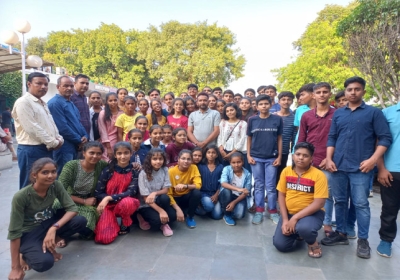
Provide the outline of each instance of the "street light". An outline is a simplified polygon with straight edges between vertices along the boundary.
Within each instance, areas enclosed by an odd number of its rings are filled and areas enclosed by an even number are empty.
[[[17,31],[22,34],[21,48],[21,52],[20,52],[22,60],[22,91],[24,95],[26,92],[26,85],[25,64],[26,60],[25,47],[25,33],[28,33],[31,29],[31,24],[26,20],[20,19],[15,21],[14,26]],[[5,43],[9,45],[10,54],[12,54],[12,46],[16,44],[19,39],[17,34],[13,31],[6,31],[2,33],[2,38]],[[39,56],[34,56],[30,60],[28,56],[28,64],[32,67],[39,67],[42,65],[42,61]]]

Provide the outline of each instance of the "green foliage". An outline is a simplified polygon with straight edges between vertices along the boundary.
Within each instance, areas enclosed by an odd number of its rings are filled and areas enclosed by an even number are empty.
[[[285,90],[296,92],[304,84],[312,82],[329,82],[335,92],[343,88],[343,82],[348,78],[359,73],[348,65],[348,55],[343,46],[343,39],[336,34],[336,28],[338,23],[351,12],[353,5],[347,7],[343,7],[338,5],[327,5],[323,10],[318,13],[317,19],[310,24],[299,40],[293,43],[294,47],[299,51],[295,61],[281,68],[273,70],[278,81],[277,87],[280,91]]]
[[[141,88],[149,83],[146,74],[146,70],[143,62],[137,60],[137,48],[139,32],[132,30],[125,32],[114,24],[109,25],[102,23],[98,29],[92,30],[85,30],[77,29],[70,31],[51,32],[46,43],[44,59],[54,62],[55,64],[66,68],[69,75],[75,75],[83,73],[89,76],[95,82],[117,87],[125,87],[131,90],[137,88]]]
[[[219,27],[215,24],[209,25],[205,22],[194,24],[182,24],[174,21],[163,24],[158,28],[151,25],[147,31],[140,32],[135,29],[124,31],[114,24],[109,25],[102,23],[100,27],[94,30],[86,30],[76,29],[69,31],[50,32],[44,47],[44,54],[43,58],[67,69],[69,75],[75,75],[81,73],[88,75],[95,82],[117,87],[125,87],[130,90],[147,89],[157,87],[164,93],[168,91],[179,93],[186,90],[188,83],[195,83],[201,86],[226,86],[231,82],[243,76],[243,71],[245,60],[233,46],[236,42],[234,34],[227,27]]]
[[[138,52],[141,59],[145,61],[146,68],[149,69],[150,78],[158,81],[157,85],[163,92],[172,91],[179,92],[186,91],[188,83],[193,83],[198,84],[200,88],[207,85],[212,87],[219,86],[226,86],[231,82],[243,76],[242,74],[245,62],[244,56],[238,54],[239,50],[231,48],[236,42],[234,34],[227,27],[219,27],[215,24],[209,25],[205,22],[201,22],[194,24],[183,24],[176,21],[171,21],[161,25],[159,29],[154,26],[150,26],[148,32],[144,32],[139,43]]]
[[[381,106],[384,107],[388,104],[396,104],[400,99],[400,11],[400,0],[358,0],[358,6],[346,17],[338,24],[337,33],[344,38],[344,46],[349,55],[349,62],[351,66],[357,68],[367,80]]]
[[[0,74],[0,95],[4,96],[8,99],[12,100],[12,103],[18,98],[22,95],[22,77],[21,72],[17,71],[16,72],[12,72],[3,74]],[[6,104],[11,107],[13,105],[11,104]]]
[[[44,56],[45,47],[46,41],[47,43],[47,38],[43,37],[31,37],[27,42],[26,51],[28,55],[36,55],[42,57]]]

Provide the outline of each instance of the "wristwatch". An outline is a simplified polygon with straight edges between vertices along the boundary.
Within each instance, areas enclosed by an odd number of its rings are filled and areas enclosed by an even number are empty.
[[[54,223],[52,226],[52,227],[56,227],[58,230],[60,227],[61,226],[57,223]]]

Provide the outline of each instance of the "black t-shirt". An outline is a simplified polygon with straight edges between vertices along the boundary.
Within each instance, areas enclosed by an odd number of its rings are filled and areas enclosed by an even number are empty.
[[[2,114],[2,124],[6,124],[11,125],[11,112],[9,111],[3,111]]]
[[[100,135],[98,127],[98,123],[99,111],[98,113],[94,113],[92,117],[92,122],[93,132],[94,140],[96,140],[100,138]]]

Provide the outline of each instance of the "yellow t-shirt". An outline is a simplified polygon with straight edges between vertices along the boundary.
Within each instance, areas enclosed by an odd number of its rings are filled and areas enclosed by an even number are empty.
[[[146,117],[148,121],[148,130],[150,130],[150,128],[153,124],[152,122],[152,118],[151,114],[147,114]],[[167,123],[167,120],[165,116],[162,116],[162,118],[161,122],[158,123],[158,125],[163,126]]]
[[[134,126],[135,121],[138,116],[143,115],[140,113],[136,113],[135,115],[131,116],[129,116],[124,113],[117,118],[117,119],[115,123],[115,126],[123,129],[123,140],[126,139],[126,136],[129,131],[134,128],[135,128],[135,124]]]
[[[312,166],[300,177],[292,168],[290,165],[282,171],[277,188],[278,191],[286,194],[286,204],[289,214],[294,215],[305,208],[312,203],[315,198],[329,198],[327,179],[323,172]]]
[[[201,177],[198,169],[196,165],[192,164],[186,172],[179,171],[178,165],[173,167],[168,170],[171,183],[171,187],[168,190],[168,195],[170,198],[170,205],[176,204],[174,197],[179,197],[184,195],[190,192],[190,190],[186,189],[182,191],[176,191],[174,187],[179,184],[196,184],[196,189],[200,189],[202,184]]]

